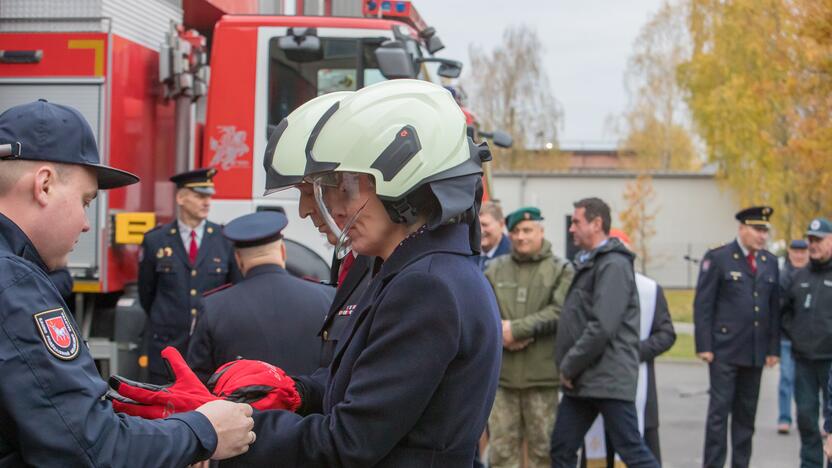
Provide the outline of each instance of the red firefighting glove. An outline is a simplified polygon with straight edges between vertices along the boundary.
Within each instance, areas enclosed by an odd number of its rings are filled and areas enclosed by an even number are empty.
[[[109,386],[116,392],[108,392],[107,397],[112,400],[113,406],[115,411],[150,419],[164,418],[176,413],[193,411],[205,403],[220,399],[210,393],[187,365],[176,348],[168,347],[162,351],[161,355],[174,379],[172,384],[162,386],[132,381],[119,376],[112,376],[109,380]]]
[[[281,369],[265,362],[253,360],[236,360],[223,365],[212,375],[207,384],[209,390],[216,396],[233,402],[250,404],[253,408],[261,410],[280,409],[296,411],[302,402],[293,380]]]

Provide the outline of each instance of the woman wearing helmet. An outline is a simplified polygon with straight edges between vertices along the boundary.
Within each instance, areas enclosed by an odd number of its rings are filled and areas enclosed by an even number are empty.
[[[339,253],[350,247],[360,254],[376,256],[383,261],[356,307],[338,312],[353,316],[335,351],[323,403],[323,413],[303,416],[283,411],[267,411],[255,415],[258,442],[236,462],[251,465],[346,467],[472,467],[475,446],[488,418],[496,388],[500,363],[500,320],[493,294],[472,256],[479,243],[477,212],[481,195],[481,160],[487,157],[487,150],[477,147],[466,137],[464,116],[446,89],[423,81],[393,80],[364,88],[331,107],[321,118],[304,146],[306,180],[313,184],[320,211],[337,237]]]
[[[323,115],[334,105],[353,93],[349,90],[325,94],[308,101],[296,109],[279,123],[271,134],[264,154],[264,168],[266,172],[266,195],[294,187],[300,191],[298,210],[301,218],[309,218],[333,246],[338,239],[320,215],[314,196],[313,184],[303,181],[306,163],[304,149],[311,133]],[[303,404],[296,412],[305,414],[322,411],[322,400],[328,375],[328,369],[340,336],[351,320],[351,315],[337,314],[341,310],[355,306],[370,280],[370,268],[373,262],[373,257],[358,256],[351,251],[349,260],[341,263],[350,267],[338,270],[337,263],[332,282],[338,284],[338,289],[319,334],[323,340],[320,369],[308,376],[294,376]]]

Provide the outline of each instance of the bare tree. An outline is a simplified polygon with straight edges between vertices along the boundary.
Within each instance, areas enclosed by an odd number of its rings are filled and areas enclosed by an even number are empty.
[[[649,249],[650,241],[656,233],[654,224],[658,209],[654,204],[656,197],[651,175],[643,174],[627,184],[623,196],[626,206],[619,216],[624,231],[630,236],[632,249],[637,254],[640,270],[643,274],[647,274],[647,267],[653,257]]]
[[[518,156],[530,148],[547,150],[557,148],[557,128],[563,117],[560,106],[554,97],[543,63],[544,48],[535,30],[525,25],[507,27],[503,34],[503,41],[491,53],[474,46],[469,47],[470,72],[462,83],[468,93],[471,106],[477,114],[486,128],[499,128],[510,134],[514,140],[512,156]]]
[[[687,2],[679,0],[665,0],[660,8],[642,28],[635,42],[625,73],[625,84],[630,97],[628,109],[622,116],[623,137],[619,145],[621,149],[636,152],[638,164],[643,168],[667,169],[688,169],[697,164],[696,150],[689,111],[684,100],[684,92],[676,77],[678,66],[690,58],[691,42],[687,26]]]

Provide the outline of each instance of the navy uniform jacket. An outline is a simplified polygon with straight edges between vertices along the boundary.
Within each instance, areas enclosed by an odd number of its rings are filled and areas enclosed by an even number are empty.
[[[338,285],[335,295],[319,333],[323,344],[320,363],[319,367],[327,368],[331,362],[340,336],[355,311],[358,301],[372,278],[372,270],[375,258],[359,255],[355,259],[341,285]]]
[[[175,346],[183,356],[187,353],[189,337],[203,308],[202,293],[229,282],[237,282],[241,277],[234,258],[232,244],[221,235],[221,226],[214,223],[206,222],[195,265],[191,265],[177,225],[177,220],[148,231],[144,237],[138,280],[140,301],[143,308],[149,316],[149,325],[146,329],[150,372],[158,377],[167,375],[160,353],[166,346]]]
[[[467,225],[448,225],[407,240],[384,262],[357,306],[351,322],[337,345],[324,398],[324,413],[304,416],[285,411],[256,412],[255,427],[259,439],[247,453],[235,460],[244,466],[362,467],[470,467],[473,463],[475,447],[489,415],[498,382],[501,352],[500,319],[495,299],[470,250]]]
[[[756,259],[757,271],[754,275],[736,239],[735,241],[707,252],[702,260],[694,303],[696,353],[713,352],[715,360],[735,365],[760,367],[764,365],[766,356],[779,356],[780,343],[779,326],[779,271],[776,256],[765,250],[758,252]]]
[[[337,288],[334,299],[328,310],[326,318],[318,334],[321,339],[321,356],[318,369],[312,375],[293,375],[297,387],[301,395],[302,404],[296,413],[303,415],[323,412],[323,399],[329,374],[329,367],[341,335],[350,325],[356,311],[357,304],[372,278],[373,268],[375,257],[357,256],[355,260],[343,281]]]
[[[205,296],[205,308],[190,339],[187,362],[201,380],[205,383],[218,367],[236,359],[250,359],[268,362],[281,368],[290,375],[311,373],[318,368],[322,346],[316,336],[333,296],[333,288],[294,277],[276,264],[264,264],[252,268],[241,282],[229,288]]]
[[[45,272],[46,267],[26,235],[9,219],[0,214],[0,372],[0,467],[36,466],[41,467],[145,466],[162,467],[180,467],[211,456],[216,447],[216,435],[207,418],[196,412],[178,414],[164,420],[146,420],[115,413],[110,402],[102,398],[108,387],[100,377],[77,326],[64,301]]]

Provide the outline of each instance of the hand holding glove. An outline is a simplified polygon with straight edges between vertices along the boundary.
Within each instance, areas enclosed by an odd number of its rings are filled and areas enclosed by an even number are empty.
[[[295,411],[301,405],[301,400],[293,379],[287,375],[282,369],[262,361],[248,360],[236,360],[225,364],[216,370],[208,382],[208,389],[216,396],[223,399],[239,403],[248,403],[254,408],[259,410],[280,409]]]
[[[165,418],[175,413],[193,411],[205,403],[220,399],[216,396],[212,395],[187,365],[179,352],[173,347],[167,347],[162,351],[161,355],[174,379],[172,384],[162,386],[132,381],[119,376],[111,376],[108,383],[113,390],[107,393],[107,398],[112,400],[114,410],[120,412],[149,419]]]

